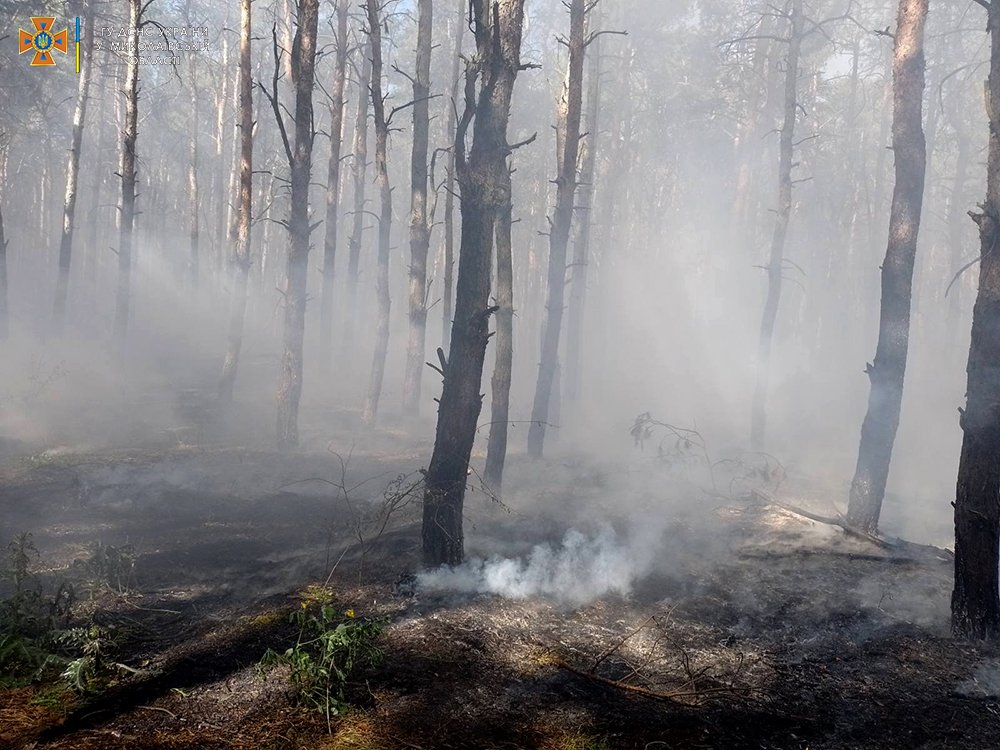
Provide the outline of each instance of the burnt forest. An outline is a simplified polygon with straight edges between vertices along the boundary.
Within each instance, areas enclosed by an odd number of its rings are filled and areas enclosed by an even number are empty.
[[[1000,0],[0,0],[0,750],[986,750],[1000,747]]]

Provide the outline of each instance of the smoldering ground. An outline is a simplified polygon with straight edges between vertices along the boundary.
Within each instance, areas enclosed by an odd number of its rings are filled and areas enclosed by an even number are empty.
[[[17,528],[31,529],[54,580],[87,555],[87,540],[135,547],[135,589],[122,601],[99,593],[96,603],[107,623],[128,623],[125,653],[140,655],[154,673],[191,649],[212,645],[203,680],[184,688],[187,696],[140,693],[146,702],[192,721],[231,726],[231,737],[260,737],[257,702],[281,700],[275,686],[256,677],[253,663],[264,646],[240,629],[265,620],[308,580],[322,581],[337,564],[332,584],[338,603],[363,617],[380,613],[392,619],[383,641],[386,663],[364,677],[378,699],[378,730],[413,744],[433,745],[442,712],[456,711],[455,729],[472,745],[511,732],[524,741],[574,729],[624,738],[712,743],[770,742],[773,747],[796,747],[794,737],[809,737],[814,747],[875,747],[856,736],[884,696],[899,693],[921,719],[889,724],[902,736],[914,737],[944,712],[962,717],[966,731],[987,730],[974,716],[983,697],[969,685],[988,685],[989,667],[944,636],[947,630],[948,563],[909,553],[894,556],[833,528],[739,496],[721,498],[658,458],[641,453],[623,433],[620,462],[513,461],[502,505],[478,490],[469,496],[468,548],[481,562],[424,574],[414,596],[402,596],[395,585],[399,573],[419,566],[419,507],[408,507],[362,545],[355,539],[357,512],[377,514],[390,478],[407,472],[411,462],[355,451],[343,477],[340,462],[326,451],[289,457],[266,452],[173,450],[120,456],[110,461],[37,460],[8,477],[0,499]],[[594,679],[619,680],[637,668],[644,689],[684,696],[679,707],[633,699]],[[131,722],[165,730],[172,720],[167,714],[119,705],[100,725],[113,731]],[[807,488],[787,485],[781,498],[821,511]],[[299,481],[318,477],[353,488],[351,508],[327,483]],[[710,721],[690,723],[683,702],[693,704]],[[69,729],[62,744],[82,741],[86,730]],[[87,493],[79,498],[74,477],[86,479]],[[833,726],[825,716],[850,716]],[[236,639],[231,659],[225,639]],[[549,481],[538,485],[539,468]]]

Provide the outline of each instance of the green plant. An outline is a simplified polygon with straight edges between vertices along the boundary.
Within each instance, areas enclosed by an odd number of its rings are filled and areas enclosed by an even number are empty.
[[[65,663],[65,668],[61,676],[68,687],[80,694],[99,692],[107,687],[122,673],[137,674],[141,671],[112,659],[120,648],[114,630],[91,624],[87,626],[74,628],[60,632],[57,639],[60,645],[69,653],[79,655]]]
[[[56,652],[56,633],[67,625],[75,598],[72,587],[65,583],[60,584],[53,595],[46,596],[40,584],[31,573],[31,567],[39,556],[30,533],[19,533],[6,547],[5,563],[0,572],[2,577],[13,582],[14,590],[8,598],[0,601],[0,675],[0,684],[7,686],[22,685],[38,679],[51,667],[62,663]]]
[[[324,714],[329,724],[331,717],[342,714],[348,705],[345,692],[350,675],[358,668],[377,664],[381,661],[382,653],[376,642],[384,627],[384,620],[356,618],[353,610],[342,611],[334,606],[328,593],[316,595],[317,589],[311,589],[311,595],[290,616],[290,621],[298,625],[299,630],[295,645],[280,653],[268,649],[257,667],[263,673],[281,665],[289,668],[289,680],[299,700],[304,704]]]
[[[57,683],[48,685],[40,689],[31,700],[31,704],[43,707],[62,714],[66,715],[73,705],[75,696],[62,685]]]
[[[134,547],[130,544],[118,546],[104,544],[99,541],[89,545],[89,557],[85,560],[76,560],[73,565],[79,572],[92,599],[100,589],[106,589],[122,594],[133,588],[134,578],[135,556]]]

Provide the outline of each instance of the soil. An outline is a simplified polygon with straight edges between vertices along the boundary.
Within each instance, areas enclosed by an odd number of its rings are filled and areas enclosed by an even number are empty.
[[[255,748],[758,748],[798,750],[997,747],[1000,734],[1000,648],[953,639],[947,629],[952,562],[947,551],[903,543],[883,547],[769,503],[763,496],[705,494],[650,462],[615,468],[570,459],[544,464],[513,461],[503,504],[474,492],[468,507],[469,554],[523,557],[535,544],[556,544],[570,526],[588,531],[607,518],[624,539],[637,516],[658,519],[657,547],[626,593],[606,593],[581,605],[543,596],[519,598],[425,587],[419,578],[419,506],[403,493],[429,446],[403,442],[354,453],[345,467],[327,450],[281,455],[265,451],[176,447],[112,452],[53,451],[9,460],[0,480],[3,541],[29,530],[40,553],[37,574],[46,587],[78,576],[94,542],[134,550],[135,570],[117,587],[91,587],[76,607],[76,620],[109,627],[120,646],[115,658],[133,669],[101,693],[84,699],[51,684],[0,691],[0,748]],[[284,649],[295,636],[288,619],[306,586],[328,582],[338,605],[363,617],[385,617],[384,662],[351,678],[351,711],[331,721],[297,704],[281,670],[262,676],[255,667],[267,648]],[[829,514],[820,494],[788,481],[779,494],[782,502]],[[399,506],[382,530],[386,496]]]

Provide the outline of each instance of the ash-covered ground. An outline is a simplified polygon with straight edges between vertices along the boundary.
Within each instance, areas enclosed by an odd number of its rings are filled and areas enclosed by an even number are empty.
[[[502,499],[479,488],[467,497],[468,564],[452,571],[419,570],[419,466],[428,446],[391,434],[377,444],[283,455],[257,450],[172,447],[118,452],[64,449],[8,459],[0,489],[4,538],[29,530],[39,551],[36,573],[48,587],[78,575],[95,542],[129,551],[135,566],[119,586],[82,590],[74,615],[115,631],[118,660],[132,669],[108,690],[85,701],[41,687],[0,691],[0,745],[13,748],[769,748],[991,748],[1000,734],[1000,650],[951,639],[948,630],[951,554],[937,548],[853,537],[782,506],[830,517],[836,491],[792,476],[752,488],[730,480],[711,492],[682,472],[644,455],[614,465],[580,457],[540,462],[514,459]],[[286,618],[308,585],[328,581],[337,605],[364,617],[385,616],[389,624],[380,639],[385,661],[351,679],[351,711],[330,720],[295,704],[283,674],[260,675],[255,665],[268,648],[283,649],[295,635]]]

